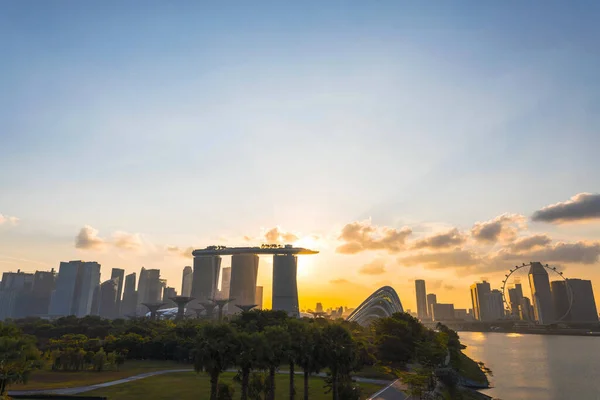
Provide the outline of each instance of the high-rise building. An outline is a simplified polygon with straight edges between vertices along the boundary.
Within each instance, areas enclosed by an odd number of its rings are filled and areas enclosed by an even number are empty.
[[[433,319],[432,312],[432,305],[437,303],[437,298],[436,294],[430,293],[431,294],[427,294],[426,298],[427,302],[427,308],[428,316],[432,318],[430,319]]]
[[[26,310],[23,314],[23,317],[28,316],[47,316],[49,312],[49,306],[51,301],[52,293],[55,288],[56,273],[53,268],[51,271],[35,271],[31,293],[28,294],[26,304]]]
[[[555,315],[552,297],[550,287],[549,275],[543,265],[539,262],[532,262],[528,275],[532,296],[535,316],[535,320],[544,325],[545,325],[555,322]]]
[[[177,296],[177,293],[175,288],[165,286],[163,292],[162,298],[162,302],[165,303],[164,309],[165,308],[172,308],[177,306],[175,302],[170,299]]]
[[[442,321],[451,320],[455,319],[455,312],[453,304],[445,304],[436,302],[431,304],[431,309],[430,307],[431,312],[432,312],[430,316],[433,321]]]
[[[221,288],[219,292],[219,297],[222,299],[229,299],[230,295],[231,272],[231,267],[226,267],[221,269]]]
[[[117,290],[116,309],[116,313],[115,318],[120,314],[120,310],[122,301],[122,297],[124,282],[124,276],[125,272],[124,269],[117,268],[113,268],[111,272],[111,279],[117,279]]]
[[[118,315],[117,302],[119,282],[119,276],[114,278],[106,281],[101,284],[99,290],[98,311],[98,315],[103,318],[112,319],[116,318]]]
[[[255,254],[236,254],[231,257],[231,270],[230,293],[230,297],[234,299],[233,303],[237,305],[250,305],[255,304],[256,296],[256,286],[258,269],[259,257]],[[229,309],[238,312],[233,307]]]
[[[567,282],[563,280],[558,280],[550,282],[551,292],[556,320],[559,321],[566,322],[570,320],[570,315],[569,311],[570,299],[571,294],[569,293],[569,289],[567,286]]]
[[[315,311],[318,313],[322,313],[323,312],[323,308],[322,303],[318,302],[316,303],[316,307]]]
[[[100,265],[96,262],[72,261],[68,262],[61,262],[55,288],[50,305],[50,315],[59,316],[73,315],[80,317],[91,314],[94,293],[99,285],[100,279]]]
[[[127,317],[132,316],[136,314],[137,302],[136,279],[136,274],[135,272],[126,276],[124,286],[123,299],[121,308],[120,312],[121,316]]]
[[[529,298],[528,297],[524,297],[521,299],[521,303],[519,309],[520,314],[519,315],[520,319],[526,321],[534,321],[535,317],[533,307]]]
[[[470,318],[467,312],[467,309],[454,309],[454,318],[457,320],[461,320],[466,321],[470,319]]]
[[[473,311],[473,315],[476,320],[483,321],[489,321],[493,318],[489,315],[488,300],[488,296],[491,291],[490,284],[485,281],[479,283],[475,283],[470,287]]]
[[[514,318],[519,318],[519,309],[523,295],[522,287],[520,283],[516,283],[514,288],[508,289],[509,298],[511,313]]]
[[[579,279],[567,279],[568,283],[571,289],[573,296],[573,301],[570,313],[570,318],[568,319],[572,322],[591,323],[598,323],[598,312],[597,310],[591,281]]]
[[[488,311],[487,316],[488,320],[492,321],[496,320],[501,319],[505,316],[503,299],[502,292],[499,290],[495,289],[490,291],[487,295],[487,305]]]
[[[417,306],[417,314],[419,319],[423,320],[427,319],[428,315],[426,293],[426,285],[424,280],[419,279],[415,281],[416,298]]]
[[[256,291],[255,304],[257,304],[257,309],[263,309],[263,286],[256,286]]]
[[[293,254],[275,254],[273,257],[273,280],[272,303],[272,309],[286,311],[288,315],[296,317],[300,315],[297,282],[297,256]]]
[[[212,255],[194,257],[192,291],[191,296],[195,298],[195,303],[213,299],[217,293],[218,281],[221,265],[221,256]]]
[[[22,297],[24,293],[29,293],[32,287],[34,278],[34,274],[30,273],[24,273],[19,270],[16,272],[4,272],[0,284],[0,320],[11,318],[18,318],[24,316],[22,311],[23,307],[27,304]]]
[[[181,295],[183,296],[190,297],[192,292],[193,275],[193,271],[191,266],[187,266],[183,268],[182,284]]]

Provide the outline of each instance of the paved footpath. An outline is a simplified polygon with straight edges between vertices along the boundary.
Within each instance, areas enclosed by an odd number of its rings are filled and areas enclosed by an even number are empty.
[[[34,390],[8,391],[8,395],[21,395],[44,394],[67,395],[74,395],[90,391],[101,388],[113,386],[163,374],[185,372],[193,372],[193,369],[173,369],[171,370],[166,370],[150,372],[108,382],[98,384],[69,388],[46,389]],[[389,381],[357,377],[356,377],[354,379],[358,382],[386,385],[390,384]],[[373,397],[373,399],[392,400],[404,400],[404,397]],[[282,370],[277,372],[281,374],[287,374],[290,372]],[[326,375],[322,373],[312,376],[318,376],[325,377]],[[302,375],[302,372],[295,372],[296,375]],[[227,372],[235,372],[238,370],[230,370]]]
[[[368,400],[407,400],[410,398],[401,390],[403,389],[402,385],[399,380],[395,380],[383,389],[372,396]]]

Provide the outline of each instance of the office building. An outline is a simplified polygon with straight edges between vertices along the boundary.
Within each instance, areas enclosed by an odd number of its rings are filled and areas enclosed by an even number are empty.
[[[493,321],[504,318],[505,316],[504,306],[502,292],[499,290],[495,289],[490,291],[487,295],[487,302],[488,312],[486,317],[488,321]]]
[[[596,306],[595,299],[591,282],[592,281],[580,279],[567,279],[568,283],[571,289],[573,297],[573,301],[569,317],[569,322],[582,323],[598,323],[598,312]]]
[[[519,316],[521,320],[534,322],[535,318],[533,307],[529,298],[524,296],[521,300],[519,311],[520,312]]]
[[[544,267],[540,262],[532,262],[528,275],[532,297],[534,310],[535,320],[541,324],[546,325],[555,322],[554,309],[548,273]]]
[[[98,303],[98,315],[103,318],[112,319],[117,318],[118,314],[117,302],[118,294],[119,282],[119,277],[115,277],[102,283],[99,288]]]
[[[559,280],[550,282],[551,292],[556,320],[559,321],[566,322],[570,320],[570,315],[569,311],[570,299],[571,294],[569,293],[569,289],[567,286],[567,282],[563,280]]]
[[[0,321],[11,318],[19,318],[24,316],[22,310],[27,303],[23,298],[23,294],[30,292],[33,284],[34,274],[30,273],[24,273],[19,270],[16,272],[5,272],[2,276],[2,281],[0,281]]]
[[[166,304],[162,307],[165,308],[172,308],[177,307],[177,304],[172,300],[171,299],[177,296],[176,288],[164,286],[162,297],[162,302]]]
[[[437,298],[436,294],[430,293],[431,294],[427,294],[426,298],[427,304],[427,308],[428,316],[432,319],[433,319],[432,314],[432,305],[437,303]]]
[[[263,286],[256,286],[256,291],[255,304],[257,304],[256,308],[259,309],[263,309]]]
[[[221,288],[219,291],[219,297],[222,299],[229,299],[230,297],[231,272],[231,267],[226,267],[221,269]]]
[[[78,317],[82,317],[91,314],[94,294],[99,285],[100,279],[100,265],[96,262],[71,261],[69,262],[61,262],[60,265],[55,287],[52,297],[49,314],[55,316],[61,316],[74,315]]]
[[[509,299],[511,314],[514,318],[519,318],[519,312],[521,301],[523,297],[523,293],[521,284],[517,283],[514,288],[508,288]]]
[[[468,314],[467,309],[454,309],[454,319],[466,321],[471,319]]]
[[[208,256],[198,256],[194,258],[192,291],[191,296],[195,298],[194,302],[197,303],[209,300],[214,299],[217,293],[218,282],[221,266],[221,256],[210,255]],[[253,287],[252,298],[254,297],[254,289]]]
[[[425,320],[428,316],[427,304],[426,293],[426,285],[424,280],[418,279],[420,280],[415,280],[416,299],[417,307],[417,315],[420,320]]]
[[[454,304],[445,304],[436,302],[431,304],[431,308],[430,309],[432,312],[430,316],[433,321],[441,321],[454,320],[455,316]]]
[[[488,296],[491,291],[490,284],[484,280],[483,282],[474,284],[470,287],[472,303],[472,307],[474,318],[479,321],[488,321],[492,319],[489,315],[488,300],[489,296]]]
[[[316,303],[316,307],[315,311],[318,313],[322,313],[323,312],[323,308],[322,303],[318,302]]]
[[[291,316],[299,317],[299,306],[297,282],[297,256],[293,254],[275,254],[273,257],[273,282],[272,305],[272,310],[282,310],[287,312]]]
[[[230,292],[230,297],[234,299],[233,303],[237,305],[251,305],[255,304],[256,296],[256,287],[258,268],[259,257],[255,254],[236,254],[231,257],[231,269]],[[230,310],[237,312],[233,307]]]
[[[25,293],[23,304],[24,309],[20,317],[35,316],[40,317],[47,316],[49,312],[49,306],[51,301],[52,293],[55,288],[55,284],[56,274],[53,268],[51,271],[35,271],[33,278],[33,283],[31,291]]]
[[[120,315],[124,317],[128,317],[132,316],[136,314],[137,302],[136,279],[136,274],[135,272],[126,276],[125,279],[123,297],[120,313]]]
[[[115,318],[120,314],[120,310],[122,301],[122,297],[124,281],[124,276],[125,270],[118,268],[113,268],[111,272],[111,279],[116,280],[117,284],[117,292],[116,307],[116,311]]]
[[[191,297],[192,290],[193,276],[193,271],[191,266],[187,266],[183,269],[182,284],[181,295],[187,297]]]

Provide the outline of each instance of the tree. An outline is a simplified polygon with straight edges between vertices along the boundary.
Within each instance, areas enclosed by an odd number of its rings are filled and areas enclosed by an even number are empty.
[[[267,400],[275,400],[275,373],[277,368],[284,362],[288,361],[290,342],[290,336],[286,330],[286,329],[280,326],[269,326],[265,328],[264,334],[268,343],[267,360],[268,369],[269,373],[268,378],[269,395]]]
[[[104,367],[107,362],[107,355],[102,347],[94,356],[93,359],[93,366],[96,371],[100,372],[104,370]]]
[[[198,337],[194,351],[194,367],[197,372],[204,371],[209,374],[211,387],[210,394],[210,400],[217,400],[218,387],[219,377],[222,372],[234,365],[236,357],[236,350],[235,333],[231,327],[227,324],[220,323],[218,324],[208,324],[203,326]]]
[[[241,400],[248,400],[248,395],[250,374],[253,369],[262,368],[267,366],[267,359],[269,347],[264,334],[256,332],[252,333],[242,332],[238,332],[236,339],[237,348],[236,351],[236,364],[240,369],[241,391]]]
[[[410,396],[417,399],[421,399],[428,389],[430,376],[430,371],[421,369],[417,369],[413,372],[397,371],[397,375],[400,377],[401,381],[407,385],[408,389],[407,391]]]
[[[322,358],[320,355],[321,330],[315,325],[311,323],[303,323],[302,329],[294,333],[292,337],[292,342],[295,349],[296,363],[303,369],[304,381],[304,399],[308,400],[309,396],[308,388],[310,375],[313,373],[318,373],[322,367]]]
[[[19,330],[12,326],[5,325],[0,322],[0,396],[3,396],[9,384],[20,383],[26,383],[31,372],[41,366],[39,362],[40,358],[40,353],[36,347],[34,339],[30,336],[22,334]]]
[[[349,377],[350,372],[355,369],[358,358],[355,343],[348,329],[337,323],[331,323],[323,328],[322,335],[321,345],[319,350],[324,356],[325,365],[330,369],[331,379],[331,388],[333,395],[333,400],[339,400],[340,378]]]

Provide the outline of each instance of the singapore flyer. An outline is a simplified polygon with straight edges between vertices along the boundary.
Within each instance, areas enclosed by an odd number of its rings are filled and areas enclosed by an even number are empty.
[[[502,282],[502,295],[505,308],[512,318],[531,322],[535,321],[545,324],[566,321],[570,313],[573,303],[573,294],[567,278],[554,266],[537,262],[531,262],[526,264],[518,265],[510,269]],[[527,296],[528,289],[530,289],[530,296]]]

